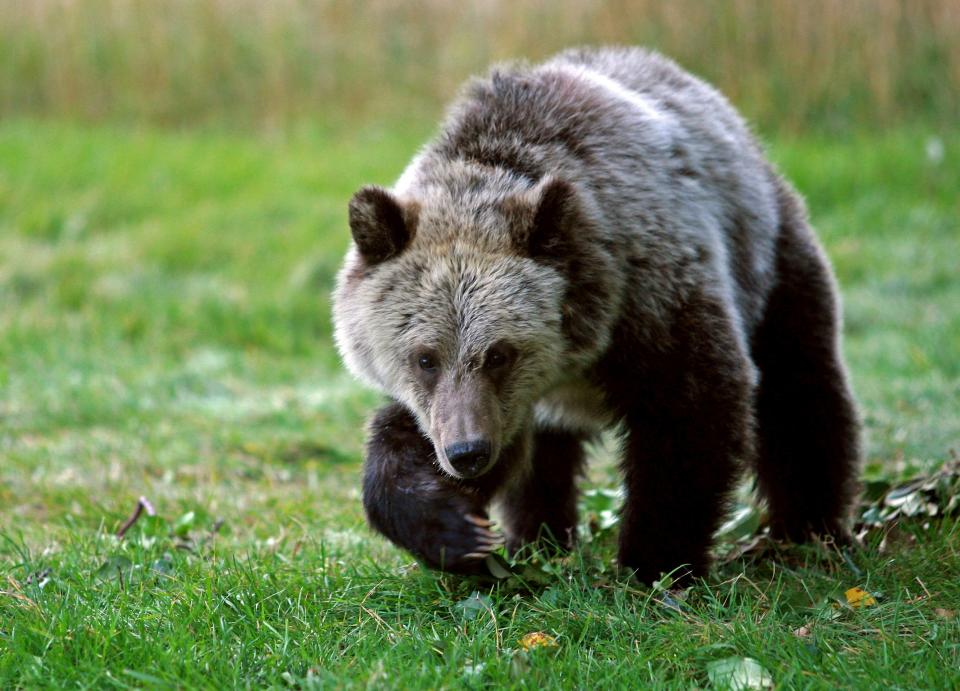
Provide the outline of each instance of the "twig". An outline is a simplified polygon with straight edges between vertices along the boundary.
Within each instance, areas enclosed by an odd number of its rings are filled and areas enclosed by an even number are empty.
[[[126,533],[138,520],[144,511],[148,516],[152,516],[156,515],[155,509],[149,501],[143,496],[141,496],[133,513],[124,523],[117,532],[116,537],[122,539]]]

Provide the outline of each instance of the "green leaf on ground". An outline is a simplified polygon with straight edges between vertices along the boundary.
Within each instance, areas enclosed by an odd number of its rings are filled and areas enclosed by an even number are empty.
[[[750,657],[729,657],[708,663],[707,668],[707,673],[711,684],[714,688],[726,691],[744,691],[754,689],[767,689],[773,687],[773,679],[769,672],[761,666],[759,662]]]

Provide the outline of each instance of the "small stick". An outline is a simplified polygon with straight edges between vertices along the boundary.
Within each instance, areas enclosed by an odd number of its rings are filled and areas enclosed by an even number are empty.
[[[914,578],[919,584],[922,588],[924,592],[925,592],[928,599],[932,599],[932,597],[929,591],[921,579],[918,576]]]
[[[117,538],[122,539],[126,533],[139,519],[142,513],[146,512],[147,516],[152,516],[156,515],[155,509],[149,501],[143,496],[141,496],[133,513],[124,523],[120,528],[116,534]]]

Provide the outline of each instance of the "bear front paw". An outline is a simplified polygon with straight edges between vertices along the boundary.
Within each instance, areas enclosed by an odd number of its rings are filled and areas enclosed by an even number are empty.
[[[419,549],[411,550],[430,567],[452,572],[469,573],[482,571],[482,562],[490,554],[504,545],[505,539],[504,535],[495,529],[494,523],[484,516],[477,513],[461,513],[451,510],[439,511],[418,542]]]

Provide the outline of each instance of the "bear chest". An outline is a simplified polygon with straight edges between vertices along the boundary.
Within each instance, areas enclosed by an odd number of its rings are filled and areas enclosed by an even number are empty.
[[[560,429],[576,433],[595,434],[610,426],[613,422],[613,416],[607,407],[602,391],[585,380],[579,378],[563,382],[546,393],[535,405],[535,416],[538,427]]]

